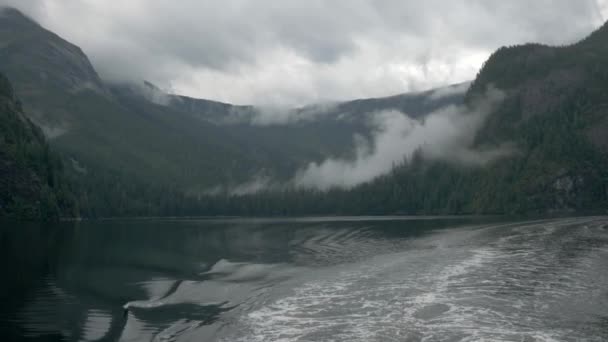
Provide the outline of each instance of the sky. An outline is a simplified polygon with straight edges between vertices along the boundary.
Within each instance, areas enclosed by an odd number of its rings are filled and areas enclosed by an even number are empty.
[[[487,57],[500,46],[532,42],[551,44],[568,44],[580,39],[602,24],[608,16],[608,0],[377,0],[178,0],[0,0],[0,5],[14,6],[66,39],[82,47],[104,80],[113,81],[149,81],[169,92],[239,104],[294,106],[320,102],[384,96],[427,89],[472,80]]]

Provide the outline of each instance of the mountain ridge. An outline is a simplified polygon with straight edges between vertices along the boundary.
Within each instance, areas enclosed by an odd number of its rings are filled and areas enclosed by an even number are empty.
[[[6,37],[17,31],[13,30],[7,30],[6,27],[11,27],[11,25],[27,23],[27,25],[20,25],[39,30],[38,34],[29,34],[37,38],[50,38],[57,41],[66,46],[82,59],[81,63],[83,66],[81,75],[88,74],[84,81],[94,83],[100,91],[107,87],[138,87],[138,82],[107,82],[102,80],[97,73],[86,55],[81,48],[64,39],[55,33],[46,29],[35,21],[18,10],[12,7],[5,7],[0,9],[6,13],[3,19],[1,14],[0,16],[0,40],[6,48]],[[423,96],[428,96],[439,89],[446,89],[460,86],[470,82],[464,82],[418,92],[401,93],[387,96],[364,98],[331,102],[334,103],[348,105],[352,103],[381,101],[388,100],[395,100],[406,97]],[[196,101],[201,101],[220,106],[231,106],[243,108],[254,108],[258,106],[248,104],[236,105],[231,103],[164,92],[155,85],[147,81],[141,80],[143,85],[172,98],[179,100]],[[311,106],[317,106],[316,102],[308,105],[292,107],[286,107],[290,110],[299,110]],[[9,77],[14,79],[13,69],[5,67],[9,72]],[[74,91],[78,91],[77,82],[73,82]],[[5,21],[7,16],[14,20]]]
[[[69,163],[68,172],[74,185],[81,189],[79,200],[84,216],[211,215],[407,214],[504,214],[605,211],[608,205],[608,91],[608,31],[606,24],[578,43],[560,47],[532,44],[499,48],[486,62],[472,83],[455,92],[447,89],[289,109],[268,109],[230,104],[169,94],[148,83],[142,85],[106,84],[95,73],[79,70],[78,65],[90,65],[85,54],[71,55],[71,44],[48,60],[40,53],[38,44],[7,42],[6,24],[0,16],[0,66],[15,77],[16,88],[29,108],[44,108],[51,124],[66,121],[67,127],[50,141]],[[311,165],[317,167],[325,161],[353,161],[364,153],[354,137],[369,143],[379,127],[369,125],[376,114],[387,110],[408,113],[409,125],[423,125],[430,113],[443,108],[476,113],[475,103],[496,87],[504,96],[499,105],[489,107],[468,148],[481,150],[513,145],[512,151],[484,163],[471,165],[430,157],[419,149],[401,163],[394,163],[390,172],[351,188],[331,188],[326,191],[293,187],[266,188],[253,186],[252,181],[270,179],[280,184],[289,184],[294,174]],[[83,86],[75,90],[74,85],[89,78],[100,81],[100,88]],[[64,43],[40,28],[31,26],[54,44]],[[54,70],[43,82],[37,82],[47,67]],[[15,56],[26,56],[28,63],[15,65]],[[212,189],[240,189],[215,193]],[[82,61],[69,64],[74,55]],[[55,82],[59,87],[48,87],[48,82]],[[373,152],[375,146],[362,145]]]
[[[289,180],[297,171],[312,162],[320,162],[328,158],[352,158],[356,155],[355,137],[372,137],[375,127],[370,124],[370,112],[393,109],[420,115],[449,103],[462,102],[462,94],[453,94],[438,101],[429,98],[431,93],[392,96],[386,99],[371,99],[348,102],[327,107],[307,107],[295,110],[255,108],[251,106],[235,106],[214,101],[167,94],[149,85],[137,86],[108,84],[101,79],[81,49],[13,11],[8,21],[0,16],[0,71],[5,72],[23,101],[26,113],[49,137],[51,146],[63,156],[72,182],[85,190],[80,199],[85,212],[111,216],[113,209],[106,212],[93,208],[114,208],[114,203],[138,203],[136,215],[155,215],[144,208],[156,208],[160,200],[151,203],[141,189],[150,188],[152,193],[181,193],[198,198],[218,186],[229,189],[258,178],[270,178],[282,182]],[[25,22],[19,30],[14,29],[16,20]],[[96,188],[104,188],[107,194],[95,194]],[[224,125],[226,117],[231,118],[230,125]],[[276,120],[281,116],[289,117],[287,121]]]

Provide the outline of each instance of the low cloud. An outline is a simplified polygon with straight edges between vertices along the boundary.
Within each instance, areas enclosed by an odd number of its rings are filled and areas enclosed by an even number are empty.
[[[232,106],[225,115],[209,115],[205,118],[218,125],[225,125],[248,124],[254,126],[280,126],[291,125],[303,122],[309,122],[314,121],[331,114],[338,105],[338,103],[326,103],[313,105],[300,108],[293,108],[285,106]]]
[[[131,89],[137,92],[146,99],[152,103],[163,106],[167,106],[173,101],[177,101],[180,97],[173,96],[162,90],[156,86],[148,82],[144,82],[141,84],[135,84],[131,85]]]
[[[415,120],[398,111],[385,111],[373,114],[372,122],[376,129],[371,142],[360,137],[356,138],[356,156],[354,160],[335,159],[331,158],[319,163],[311,163],[305,168],[299,171],[294,179],[294,184],[298,187],[325,190],[335,187],[342,188],[350,188],[372,180],[391,171],[395,166],[409,159],[417,150],[421,151],[426,158],[444,160],[462,164],[481,165],[512,152],[512,148],[507,145],[479,150],[472,147],[475,134],[494,107],[504,99],[503,92],[490,87],[483,98],[478,101],[470,108],[464,105],[457,106],[451,105],[430,114],[421,120]]]
[[[241,196],[256,193],[262,190],[272,187],[272,181],[270,177],[264,176],[258,176],[251,180],[228,189],[227,193],[231,195]]]
[[[284,107],[255,107],[249,122],[253,125],[265,126],[274,125],[282,125],[298,123],[298,122],[313,121],[325,116],[338,106],[339,103],[329,102],[325,103],[312,105],[296,109],[291,109]]]
[[[232,196],[243,196],[253,194],[265,190],[269,190],[273,189],[278,190],[282,188],[279,184],[273,181],[272,178],[267,175],[262,174],[258,174],[248,181],[241,183],[230,185],[217,185],[206,190],[202,193],[207,196],[229,195]]]
[[[443,98],[460,94],[464,94],[469,88],[472,82],[465,82],[460,84],[444,87],[439,88],[431,92],[429,96],[429,100],[438,100]]]

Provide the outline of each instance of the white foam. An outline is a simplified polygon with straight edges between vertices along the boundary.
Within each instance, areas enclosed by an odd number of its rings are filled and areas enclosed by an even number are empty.
[[[427,273],[417,278],[408,276],[408,255],[393,255],[384,257],[353,269],[347,269],[336,273],[329,279],[310,281],[294,289],[292,294],[268,304],[248,314],[243,320],[248,325],[249,335],[241,341],[288,341],[307,340],[307,336],[315,336],[324,332],[344,336],[344,340],[373,340],[388,330],[417,332],[417,326],[424,325],[426,320],[414,317],[417,311],[432,304],[444,304],[448,311],[452,311],[453,303],[444,303],[450,282],[458,282],[458,277],[465,275],[472,269],[479,267],[493,258],[492,250],[486,249],[474,250],[471,256],[458,263],[447,265],[440,273]],[[385,278],[385,274],[393,274],[391,281],[380,284],[376,283]],[[429,283],[421,287],[420,283]]]
[[[105,336],[111,325],[112,319],[111,315],[103,311],[99,310],[89,310],[86,315],[86,320],[83,326],[84,336],[83,341],[95,341],[100,339]]]
[[[325,268],[312,275],[294,282],[295,286],[269,299],[240,318],[234,334],[223,341],[313,341],[317,340],[352,341],[417,340],[430,341],[450,339],[465,341],[521,340],[556,341],[572,334],[568,328],[547,324],[555,303],[576,293],[585,293],[587,287],[576,283],[592,265],[583,257],[568,274],[555,268],[564,266],[555,259],[559,249],[547,250],[544,243],[558,237],[561,243],[569,243],[577,234],[562,234],[576,219],[556,222],[541,221],[525,225],[510,225],[503,234],[496,226],[465,232],[440,232],[433,236],[420,239],[411,245],[417,247],[404,252],[374,257],[364,262]],[[477,245],[471,243],[472,237],[487,242]],[[581,225],[583,233],[588,230]],[[601,253],[602,249],[591,249]]]

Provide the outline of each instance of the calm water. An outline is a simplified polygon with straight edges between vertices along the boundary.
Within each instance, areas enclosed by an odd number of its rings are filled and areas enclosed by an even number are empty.
[[[68,223],[52,226],[2,224],[0,231],[0,248],[3,276],[0,285],[0,340],[51,341],[496,341],[608,341],[608,218],[597,217],[518,222],[483,222],[473,219],[381,219],[231,220],[146,220]]]

